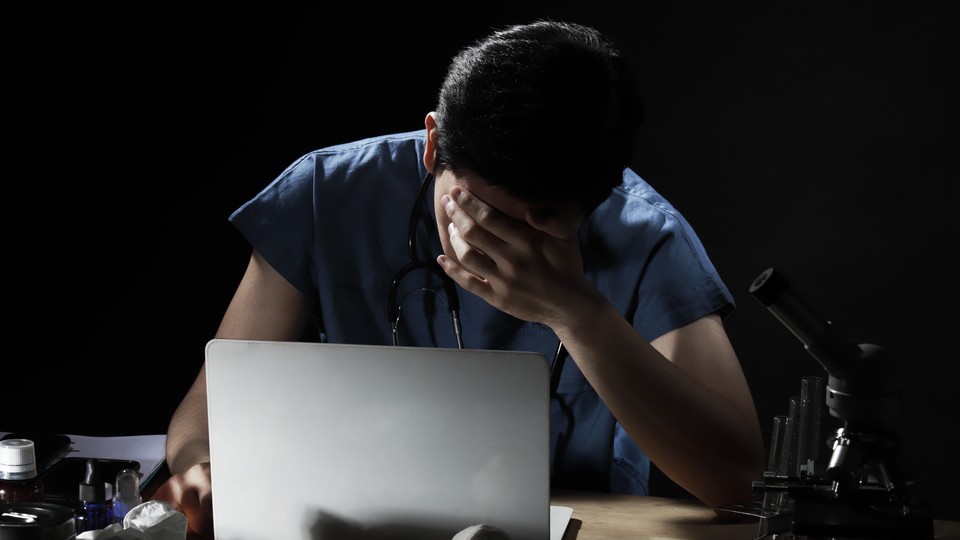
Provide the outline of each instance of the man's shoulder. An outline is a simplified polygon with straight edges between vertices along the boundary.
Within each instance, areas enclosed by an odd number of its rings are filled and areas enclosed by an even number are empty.
[[[425,143],[425,130],[419,130],[373,136],[322,147],[305,153],[288,166],[284,174],[303,175],[312,178],[319,174],[326,177],[335,177],[340,174],[355,173],[359,171],[413,170],[420,171]]]
[[[402,132],[372,136],[327,146],[314,151],[313,153],[328,154],[334,154],[376,152],[386,149],[400,150],[405,147],[415,150],[423,146],[425,139],[425,129]]]
[[[647,214],[649,219],[662,214],[673,215],[677,212],[670,202],[642,177],[630,168],[624,169],[622,182],[612,190],[611,195],[601,206],[615,208],[617,213],[625,212]],[[661,215],[658,219],[663,219]]]
[[[622,183],[614,189],[615,193],[620,193],[622,196],[636,198],[653,202],[654,201],[658,202],[664,200],[662,196],[648,182],[632,169],[628,167],[624,169],[623,178]]]

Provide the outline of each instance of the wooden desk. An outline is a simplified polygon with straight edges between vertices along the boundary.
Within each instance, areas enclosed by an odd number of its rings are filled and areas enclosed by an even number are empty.
[[[573,515],[563,540],[608,540],[672,539],[749,540],[756,538],[758,529],[757,519],[747,518],[743,521],[732,523],[717,521],[713,510],[695,500],[674,499],[600,493],[555,491],[551,497],[551,504],[573,508]]]
[[[758,532],[758,520],[747,518],[738,522],[724,522],[716,519],[714,511],[698,501],[687,499],[675,499],[577,491],[554,491],[551,496],[551,505],[572,507],[573,513],[563,540],[755,540]],[[934,520],[936,540],[960,540],[960,522]],[[145,501],[150,499],[158,486],[170,477],[165,463],[150,483],[141,491]]]
[[[725,522],[717,520],[712,509],[694,500],[687,500],[587,492],[575,492],[555,491],[551,497],[551,504],[573,508],[573,515],[563,540],[668,540],[753,540],[757,538],[759,521],[750,518],[737,522]],[[935,538],[939,540],[960,540],[960,522],[934,520]]]

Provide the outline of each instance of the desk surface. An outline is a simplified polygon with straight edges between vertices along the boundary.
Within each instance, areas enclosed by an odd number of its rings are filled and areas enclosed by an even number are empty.
[[[573,513],[563,540],[703,540],[755,540],[758,532],[758,520],[747,518],[738,522],[724,522],[716,519],[714,511],[696,500],[611,494],[595,492],[569,491],[553,491],[550,504],[572,507]],[[960,540],[960,521],[934,521],[936,540]],[[165,464],[143,491],[144,500],[151,498],[156,488],[170,476]]]
[[[604,493],[555,491],[551,497],[551,504],[572,507],[574,512],[563,540],[650,539],[675,539],[748,540],[757,538],[758,520],[749,518],[736,523],[727,523],[716,520],[714,511],[698,501],[690,500],[608,494]]]
[[[695,500],[687,500],[585,492],[553,492],[550,504],[573,507],[573,515],[563,540],[630,540],[655,539],[697,540],[701,539],[720,540],[752,540],[757,538],[759,521],[749,518],[736,522],[717,521],[713,510]],[[942,540],[960,540],[960,522],[934,520],[935,539]]]

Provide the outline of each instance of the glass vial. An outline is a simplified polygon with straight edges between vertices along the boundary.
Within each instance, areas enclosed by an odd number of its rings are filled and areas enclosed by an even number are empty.
[[[114,522],[122,524],[125,517],[130,510],[142,503],[142,497],[139,488],[139,475],[136,470],[125,468],[117,472],[112,505]]]
[[[823,378],[814,376],[806,376],[801,379],[798,452],[798,462],[799,474],[804,474],[808,476],[816,476],[820,471],[818,465],[822,464],[820,453],[823,442],[821,434],[822,412],[825,401],[825,390]]]
[[[8,439],[0,441],[0,502],[38,502],[43,500],[43,483],[38,477],[34,441],[26,439]]]
[[[784,431],[783,442],[781,452],[781,461],[778,474],[793,478],[797,477],[798,467],[798,462],[799,416],[799,396],[791,396],[789,403],[788,413],[784,422]]]
[[[787,428],[787,415],[775,415],[773,424],[768,458],[767,471],[774,474],[781,474],[781,469],[780,465],[784,448],[785,435]]]

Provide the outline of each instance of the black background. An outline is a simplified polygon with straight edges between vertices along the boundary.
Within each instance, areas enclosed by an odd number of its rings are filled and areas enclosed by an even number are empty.
[[[226,218],[303,152],[358,137],[421,128],[450,57],[462,46],[499,26],[545,16],[596,25],[624,50],[642,79],[647,118],[633,167],[671,200],[695,227],[739,305],[727,324],[757,403],[765,438],[776,414],[783,414],[803,375],[825,373],[799,341],[748,293],[749,284],[767,267],[778,267],[811,305],[853,342],[881,344],[905,366],[904,430],[909,462],[921,493],[933,500],[938,515],[960,519],[956,377],[956,211],[956,18],[948,7],[862,2],[711,8],[689,3],[586,4],[576,7],[486,2],[453,7],[450,3],[329,8],[235,7],[225,11],[140,6],[100,11],[36,7],[9,13],[3,20],[4,115],[3,252],[4,359],[0,429],[99,435],[160,433],[202,362],[202,353],[245,267],[249,249]]]

